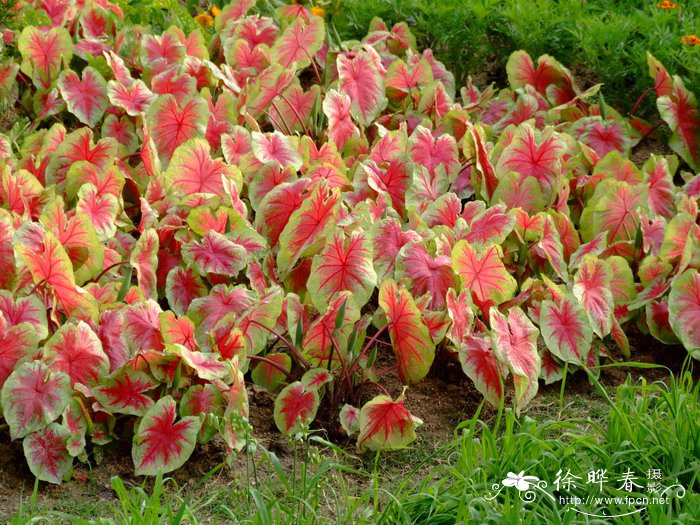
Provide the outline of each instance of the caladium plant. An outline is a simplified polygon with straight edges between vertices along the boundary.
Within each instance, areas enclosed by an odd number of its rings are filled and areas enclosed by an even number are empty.
[[[35,11],[46,27],[28,26],[4,39],[17,50],[4,66],[3,88],[14,95],[26,115],[9,134],[0,133],[0,378],[2,414],[13,439],[22,439],[29,467],[38,478],[57,484],[67,477],[74,461],[85,461],[113,440],[131,436],[135,472],[146,476],[173,470],[184,464],[196,445],[220,437],[232,455],[242,449],[249,434],[246,380],[277,394],[273,420],[282,433],[297,437],[319,423],[356,435],[359,451],[409,446],[420,421],[410,412],[411,392],[390,392],[379,382],[389,362],[404,385],[419,382],[448,359],[455,359],[486,400],[497,406],[511,399],[523,411],[543,380],[548,383],[579,367],[595,368],[605,356],[631,352],[627,331],[633,325],[664,343],[677,343],[700,357],[699,116],[694,94],[650,55],[651,85],[675,155],[653,156],[640,167],[628,159],[644,122],[615,112],[597,96],[600,86],[580,90],[571,72],[549,55],[535,60],[522,50],[513,53],[506,68],[511,89],[479,89],[471,83],[455,96],[454,79],[428,50],[420,53],[406,23],[392,29],[374,21],[364,42],[339,42],[324,20],[302,5],[259,11],[254,0],[236,1],[223,9],[210,29],[170,27],[161,33],[129,24],[120,8],[106,0],[93,4],[20,0],[16,9]]]

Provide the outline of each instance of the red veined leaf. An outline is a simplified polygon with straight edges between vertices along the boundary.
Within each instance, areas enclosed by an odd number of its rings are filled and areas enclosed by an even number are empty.
[[[560,380],[564,377],[564,366],[558,361],[556,359],[546,347],[540,350],[540,354],[542,365],[540,378],[544,379],[546,386]],[[589,352],[589,361],[590,361],[590,354],[594,352]],[[590,362],[586,364],[591,367]]]
[[[44,304],[35,296],[20,297],[15,299],[10,292],[4,290],[0,290],[0,317],[4,317],[10,328],[21,323],[29,323],[38,341],[44,339],[48,334],[46,311]]]
[[[405,212],[406,192],[411,183],[411,173],[413,166],[411,161],[398,158],[392,160],[384,167],[380,167],[377,163],[372,160],[367,160],[364,164],[364,169],[367,175],[368,185],[374,190],[380,194],[384,194],[389,197],[394,208],[400,215],[404,216]]]
[[[324,385],[332,381],[334,376],[326,369],[322,368],[314,368],[305,372],[301,379],[301,382],[305,390],[319,390]]]
[[[102,343],[104,351],[109,358],[110,366],[110,374],[118,368],[122,366],[129,358],[129,350],[122,336],[123,320],[123,311],[114,309],[116,310],[106,310],[101,313],[97,327],[97,334]]]
[[[55,296],[68,316],[75,312],[90,316],[96,313],[97,308],[94,298],[84,290],[76,286],[73,269],[67,254],[57,239],[51,232],[45,230],[40,248],[36,250],[28,246],[19,244],[14,248],[29,270],[35,284],[44,283],[51,287]]]
[[[287,375],[283,373],[274,366],[265,362],[260,362],[253,370],[251,376],[254,383],[269,391],[273,391],[286,381]],[[292,367],[292,360],[287,354],[281,353],[272,353],[265,356],[268,360],[272,361],[281,367],[289,373]]]
[[[69,431],[69,435],[66,441],[66,448],[70,457],[75,457],[79,456],[84,452],[86,444],[85,438],[91,424],[88,420],[87,410],[79,397],[73,396],[64,411],[62,417],[62,426]]]
[[[198,417],[202,414],[210,414],[223,415],[224,409],[224,397],[218,388],[214,384],[192,385],[183,395],[179,405],[179,413],[181,417],[192,416]]]
[[[569,275],[564,257],[563,246],[557,230],[554,225],[553,219],[549,216],[546,216],[543,225],[542,234],[540,239],[533,247],[535,253],[548,260],[552,267],[560,278],[565,282],[569,282]]]
[[[166,296],[170,307],[177,315],[185,315],[189,306],[194,299],[205,296],[208,290],[200,277],[196,274],[192,268],[174,267],[168,274],[166,281]]]
[[[253,305],[253,295],[245,286],[227,287],[222,284],[211,289],[209,295],[195,299],[191,302],[186,315],[197,325],[197,338],[201,345],[206,336],[220,320],[230,313],[241,316]]]
[[[274,247],[277,243],[280,235],[289,221],[291,216],[301,205],[304,200],[304,193],[310,183],[309,179],[304,178],[293,182],[283,183],[271,190],[259,204],[255,219],[256,229],[267,238],[270,245]]]
[[[270,50],[270,57],[273,62],[281,64],[284,68],[291,68],[294,63],[296,69],[304,69],[310,65],[314,57],[322,47],[325,37],[325,25],[322,18],[313,16],[308,22],[302,18],[298,18],[286,28],[276,41],[274,45]]]
[[[477,188],[485,198],[490,199],[494,193],[498,184],[498,179],[495,173],[494,167],[490,161],[484,138],[484,133],[483,128],[479,125],[474,125],[470,123],[466,123],[467,129],[469,133],[465,134],[464,145],[465,156],[474,158],[474,168],[478,177],[478,183]]]
[[[307,426],[315,419],[320,401],[318,391],[314,389],[310,390],[305,389],[301,382],[297,381],[286,387],[280,392],[275,400],[274,411],[274,420],[277,427],[284,435],[293,435],[301,430],[303,426]]]
[[[231,241],[225,236],[213,231],[209,231],[200,242],[193,241],[182,246],[182,259],[195,270],[199,275],[218,274],[235,277],[246,265],[248,257],[245,248]]]
[[[321,183],[316,185],[310,195],[308,195],[299,208],[292,213],[279,238],[280,249],[277,256],[278,273],[282,276],[288,274],[294,265],[300,257],[311,255],[321,247],[329,231],[334,228],[339,213],[340,193],[339,188],[329,189]]]
[[[65,181],[70,168],[76,163],[85,161],[95,166],[98,172],[94,175],[99,180],[103,180],[104,174],[111,175],[108,171],[118,153],[118,144],[113,139],[101,138],[97,144],[93,143],[93,131],[88,127],[83,127],[68,134],[52,154],[52,158],[46,170],[46,184],[56,183],[61,184]],[[75,186],[76,193],[80,184]],[[83,179],[83,182],[95,182]],[[116,191],[120,193],[121,187]]]
[[[101,380],[100,385],[93,388],[92,393],[103,409],[109,413],[120,414],[128,414],[142,417],[154,403],[153,399],[144,393],[156,388],[160,384],[144,372],[135,370],[126,365],[107,378]]]
[[[428,85],[434,81],[430,64],[425,60],[419,60],[409,68],[405,62],[398,57],[391,63],[387,69],[384,81],[388,98],[394,101],[399,101],[407,97],[414,91],[419,93]]]
[[[365,232],[359,230],[352,233],[349,238],[342,232],[336,233],[322,252],[314,257],[310,275],[307,286],[311,301],[319,311],[324,311],[327,305],[337,293],[346,290],[352,292],[352,299],[358,308],[362,308],[368,301],[376,285],[376,275],[372,262],[372,248]]]
[[[57,81],[57,85],[66,104],[68,111],[77,117],[79,121],[93,128],[98,124],[109,104],[107,93],[107,84],[100,72],[89,66],[82,70],[82,79],[73,70],[66,70],[62,71]]]
[[[381,220],[377,223],[373,232],[374,264],[378,278],[377,282],[382,282],[388,277],[392,277],[396,260],[402,247],[412,241],[420,242],[422,239],[417,232],[410,230],[404,232],[400,222],[394,218],[387,218]]]
[[[562,65],[549,55],[540,56],[536,67],[526,51],[520,50],[511,54],[506,66],[509,82],[512,89],[520,88],[531,84],[541,95],[548,95],[550,86],[555,86],[559,94],[555,101],[557,106],[572,99],[575,95],[572,85],[571,75]]]
[[[663,235],[663,240],[658,253],[659,258],[665,261],[673,264],[679,261],[683,256],[687,243],[697,247],[700,233],[693,217],[686,213],[681,212],[674,216],[665,227],[665,231]]]
[[[449,317],[452,323],[446,334],[447,338],[458,348],[464,338],[471,333],[474,320],[474,314],[472,310],[472,304],[469,292],[463,289],[458,296],[454,289],[449,289],[446,295],[446,309]]]
[[[573,292],[581,304],[588,317],[595,334],[602,338],[609,334],[612,327],[612,317],[614,305],[610,284],[612,277],[612,271],[608,262],[600,259],[593,255],[586,255],[583,260],[574,279]]]
[[[120,209],[119,199],[110,193],[99,192],[97,188],[92,184],[84,184],[77,193],[78,201],[76,208],[76,212],[84,215],[89,218],[100,240],[105,241],[114,236],[116,232],[116,219]]]
[[[520,208],[529,214],[536,213],[543,210],[545,206],[545,201],[537,179],[531,176],[527,176],[514,172],[508,172],[500,177],[498,184],[493,194],[491,201],[496,204],[500,202],[504,204],[507,209]]]
[[[671,94],[673,87],[673,80],[668,73],[664,66],[649,52],[647,52],[647,61],[649,68],[649,74],[655,82],[654,89],[658,97]]]
[[[70,378],[64,373],[50,370],[46,365],[38,361],[33,361],[19,365],[5,381],[2,390],[2,402],[3,416],[10,429],[11,440],[20,438],[45,427],[60,416],[70,399]]]
[[[413,298],[407,290],[398,288],[392,280],[386,279],[379,290],[379,304],[386,315],[389,325],[389,333],[393,349],[397,359],[399,377],[404,384],[417,382],[427,375],[435,356],[435,346],[430,336],[429,330],[423,321],[421,312],[416,305]]]
[[[52,370],[56,370],[67,374],[73,387],[77,382],[87,386],[95,385],[104,375],[109,373],[109,361],[107,355],[103,352],[101,341],[86,322],[81,321],[77,324],[63,324],[45,344],[43,351],[44,360]]]
[[[578,365],[586,363],[586,359],[592,343],[592,330],[580,307],[575,300],[566,297],[557,304],[551,301],[543,301],[540,311],[539,322],[543,339],[551,353],[563,361]]]
[[[467,241],[462,240],[455,245],[452,251],[452,266],[455,271],[462,279],[463,286],[475,294],[480,301],[492,301],[497,304],[504,302],[512,298],[517,288],[517,284],[515,280],[506,269],[501,259],[502,256],[500,246],[492,244],[485,247],[482,251],[478,252]]]
[[[196,375],[201,379],[210,381],[216,379],[220,379],[224,377],[228,370],[226,365],[218,360],[219,354],[194,351],[189,350],[185,346],[178,344],[166,346],[166,351],[180,357],[185,364],[190,368],[195,371]]]
[[[23,441],[24,454],[31,472],[40,480],[56,484],[60,484],[66,479],[72,468],[73,459],[67,451],[67,442],[70,437],[70,431],[57,423],[52,423],[48,426],[26,436]]]
[[[327,135],[335,144],[340,151],[349,139],[360,136],[360,131],[352,120],[351,115],[351,98],[346,93],[331,89],[327,93],[323,102],[323,111],[328,120],[328,124]]]
[[[471,221],[469,231],[464,237],[470,244],[478,248],[483,247],[489,244],[502,244],[515,226],[516,220],[513,214],[509,213],[505,206],[501,205],[495,205],[485,210],[477,216]]]
[[[348,436],[352,435],[359,431],[359,418],[360,410],[353,406],[348,404],[345,404],[340,411],[339,415],[339,419],[342,427]]]
[[[673,133],[668,145],[685,160],[695,171],[700,170],[700,115],[694,93],[686,89],[681,79],[675,75],[673,82],[671,93],[657,98],[657,106],[661,117],[667,124]]]
[[[160,329],[160,314],[162,311],[159,305],[155,300],[150,299],[145,301],[141,301],[133,304],[124,310],[124,323],[123,325],[124,337],[132,352],[144,352],[148,350],[157,350],[159,351],[163,349],[163,341]]]
[[[12,241],[14,233],[14,229],[9,218],[0,218],[0,292],[3,289],[11,289],[14,284],[18,270],[15,261],[15,256]],[[0,201],[3,200],[1,196],[3,191],[2,188],[2,176],[0,176]]]
[[[649,159],[644,165],[643,170],[648,186],[648,201],[649,207],[654,214],[662,216],[669,219],[673,217],[676,211],[674,201],[676,190],[667,158],[657,156],[652,154]]]
[[[186,416],[176,422],[176,404],[171,396],[165,396],[149,409],[143,417],[134,436],[132,452],[136,475],[153,475],[170,472],[182,466],[192,453],[195,447],[197,435],[201,427],[200,417]]]
[[[344,350],[344,345],[348,340],[357,322],[360,318],[360,312],[351,299],[351,292],[340,292],[330,303],[326,311],[310,324],[304,332],[304,336],[302,344],[303,355],[312,365],[318,367],[327,366],[330,361],[332,367],[340,366],[341,358],[337,353]],[[332,336],[336,330],[336,323],[339,312],[344,307],[344,316],[341,322],[341,328],[336,333],[335,340],[342,348],[332,348],[333,343]]]
[[[142,80],[135,80],[128,84],[110,80],[107,84],[107,93],[110,103],[115,106],[123,109],[129,116],[137,116],[148,111],[149,108],[156,96]]]
[[[433,257],[428,253],[424,244],[416,242],[412,242],[402,248],[400,255],[402,269],[401,274],[411,279],[410,289],[414,296],[421,296],[427,293],[431,293],[430,310],[442,310],[445,306],[445,297],[450,288],[458,289],[458,280],[452,269],[450,255],[437,255]]]
[[[157,287],[157,279],[156,272],[158,265],[158,258],[159,238],[157,233],[154,229],[150,228],[143,232],[134,247],[130,257],[130,263],[136,270],[139,287],[143,293],[145,298],[155,300],[158,298]]]
[[[539,332],[521,309],[517,307],[510,309],[506,318],[496,307],[492,307],[489,315],[492,327],[491,340],[498,360],[505,364],[512,373],[515,389],[516,412],[520,412],[536,394],[538,389],[538,380],[541,368],[541,360],[537,351],[537,340]]]
[[[393,400],[388,395],[378,395],[368,402],[361,408],[358,420],[359,432],[357,443],[358,451],[371,450],[392,450],[402,448],[408,445],[416,439],[415,429],[422,424],[421,420],[415,417],[405,408],[403,399]]]
[[[580,119],[576,121],[572,127],[573,134],[582,142],[590,147],[602,158],[613,150],[627,156],[632,145],[632,141],[629,135],[628,127],[624,121],[603,120],[598,116],[593,116]]]
[[[569,263],[569,267],[572,269],[578,268],[586,255],[593,255],[598,256],[602,254],[607,247],[607,242],[608,232],[604,231],[599,233],[591,240],[579,246],[571,256]]]
[[[551,128],[547,128],[543,131],[536,130],[532,125],[525,123],[518,127],[511,142],[503,151],[500,157],[496,168],[497,172],[504,174],[510,171],[516,172],[524,176],[533,176],[540,185],[545,201],[549,201],[562,175],[561,170],[561,158],[565,150],[565,144],[561,136]]]
[[[351,111],[355,120],[364,126],[369,126],[377,116],[386,106],[387,100],[384,94],[384,85],[381,74],[384,72],[378,69],[378,65],[367,51],[361,51],[351,58],[344,54],[338,55],[336,62],[339,78],[339,91],[349,96],[351,101]]]
[[[674,278],[668,300],[668,312],[669,322],[675,334],[688,351],[695,352],[700,348],[700,275],[697,270],[691,269]]]
[[[270,335],[270,329],[272,329],[277,325],[277,321],[282,312],[283,292],[281,288],[274,286],[258,297],[257,301],[239,320],[238,325],[247,340],[249,350],[254,354],[256,354],[263,350],[268,342]]]
[[[224,197],[223,178],[231,180],[238,186],[242,185],[241,174],[238,168],[228,165],[220,159],[212,159],[210,155],[210,145],[206,140],[199,138],[194,138],[181,144],[175,149],[167,169],[164,175],[165,180],[176,190],[186,195],[191,195],[195,193],[209,193]]]
[[[300,153],[297,151],[289,137],[277,131],[270,133],[253,132],[251,137],[251,147],[255,156],[260,162],[265,163],[276,161],[283,167],[292,166],[295,170],[299,170],[303,163]]]
[[[679,340],[673,331],[669,321],[669,301],[667,297],[659,301],[652,301],[648,302],[645,308],[646,320],[649,331],[652,336],[658,340],[666,344],[678,344]]]
[[[615,306],[624,306],[628,305],[634,301],[637,295],[633,273],[627,260],[620,256],[611,256],[605,260],[610,266],[612,277],[610,283],[610,288]]]
[[[189,350],[193,351],[197,350],[197,344],[195,338],[195,329],[194,324],[187,316],[178,317],[171,311],[166,311],[160,314],[161,329],[164,345],[181,344]]]
[[[202,98],[195,97],[178,102],[173,95],[167,94],[157,97],[152,103],[147,114],[146,123],[156,147],[160,161],[166,165],[175,152],[176,148],[190,139],[204,136],[208,119],[208,109],[206,101]]]
[[[73,47],[70,35],[64,27],[53,27],[47,30],[30,26],[25,26],[17,41],[17,47],[22,57],[21,71],[33,79],[38,80],[41,87],[48,87],[58,74],[63,63],[68,64],[73,56]]]
[[[317,85],[312,85],[306,93],[300,86],[293,86],[289,88],[281,95],[281,99],[277,99],[273,104],[271,110],[272,120],[282,124],[282,126],[276,126],[279,132],[282,128],[292,133],[303,131],[311,118],[313,109],[320,95],[320,87]]]
[[[8,324],[4,317],[0,314],[0,389],[17,365],[29,359],[37,349],[40,338],[33,327],[30,323],[24,322],[17,324]]]
[[[508,371],[498,360],[492,347],[490,338],[484,334],[475,333],[464,336],[458,346],[459,358],[463,371],[472,381],[477,389],[491,405],[498,407],[503,396],[503,378],[507,375]]]
[[[617,241],[627,241],[634,240],[640,223],[637,208],[646,208],[646,190],[640,185],[632,186],[624,182],[611,179],[606,179],[597,186],[594,194],[587,204],[581,216],[580,223],[581,236],[585,242],[590,241],[602,231],[606,231],[609,245]]]

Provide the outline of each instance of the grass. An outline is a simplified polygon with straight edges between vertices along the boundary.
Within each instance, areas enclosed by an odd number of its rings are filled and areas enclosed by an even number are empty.
[[[174,481],[159,476],[148,485],[131,486],[116,477],[111,480],[117,500],[99,512],[103,517],[95,521],[96,506],[86,504],[61,512],[38,503],[36,490],[11,520],[12,525],[64,522],[73,524],[240,523],[260,524],[369,523],[607,523],[608,518],[588,517],[584,514],[625,515],[644,506],[629,506],[623,500],[595,501],[595,497],[649,496],[647,474],[660,472],[662,486],[682,485],[685,497],[673,497],[670,504],[648,504],[643,512],[615,518],[615,523],[696,523],[700,512],[700,386],[688,371],[667,383],[627,382],[609,391],[594,381],[598,397],[568,397],[562,406],[555,392],[545,393],[529,415],[516,416],[510,409],[503,410],[501,417],[485,423],[478,414],[458,426],[453,437],[440,444],[425,440],[416,446],[395,452],[357,457],[314,434],[294,444],[294,458],[289,464],[252,441],[234,474],[211,471],[195,487],[179,488]],[[547,483],[540,489],[531,486],[531,496],[500,484],[511,473],[523,472]],[[553,486],[558,474],[579,476],[570,492]],[[586,483],[589,471],[606,470],[603,488]],[[622,489],[624,475],[628,471],[637,477],[631,495]],[[580,496],[582,503],[566,504],[559,497]]]
[[[551,54],[566,66],[586,74],[588,83],[602,82],[609,102],[625,111],[630,109],[639,95],[650,85],[646,55],[649,50],[674,74],[682,76],[688,88],[700,92],[700,46],[683,46],[681,36],[699,32],[700,2],[677,0],[675,9],[660,9],[654,0],[339,0],[339,8],[332,20],[342,37],[350,39],[363,38],[374,16],[382,17],[390,26],[407,20],[421,48],[431,47],[449,70],[454,72],[458,85],[463,85],[468,77],[486,73],[486,80],[505,84],[505,64],[512,51],[524,49],[535,58],[543,54]],[[641,111],[646,117],[656,113],[653,103],[647,100]]]

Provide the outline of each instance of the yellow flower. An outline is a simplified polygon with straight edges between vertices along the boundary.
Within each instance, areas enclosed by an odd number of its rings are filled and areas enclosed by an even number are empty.
[[[210,10],[212,16],[215,18],[220,14],[221,10],[217,6],[213,5]]]
[[[311,13],[316,16],[323,17],[325,14],[325,9],[319,6],[313,6],[311,9]]]
[[[213,17],[208,14],[205,13],[197,15],[193,19],[203,27],[211,27],[214,25],[214,21]]]

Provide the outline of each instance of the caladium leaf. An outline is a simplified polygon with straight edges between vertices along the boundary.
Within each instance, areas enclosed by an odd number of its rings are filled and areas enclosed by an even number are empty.
[[[458,348],[458,355],[463,371],[472,381],[477,389],[489,403],[498,407],[504,394],[503,387],[503,379],[509,371],[498,360],[492,347],[490,338],[484,334],[474,333],[463,336]]]
[[[365,232],[360,230],[352,233],[348,239],[342,232],[335,234],[322,252],[314,257],[308,282],[307,287],[312,302],[319,311],[325,311],[327,305],[337,293],[346,290],[352,293],[352,298],[359,310],[367,303],[375,287],[377,278],[372,262],[372,247]]]
[[[5,320],[10,327],[24,323],[30,325],[37,340],[44,339],[48,334],[46,311],[44,304],[35,296],[31,296],[14,298],[10,292],[4,290],[0,290],[0,317],[4,317]]]
[[[35,284],[45,283],[51,287],[56,298],[68,316],[77,311],[85,315],[91,316],[96,314],[96,304],[94,298],[84,290],[76,286],[72,265],[64,249],[51,232],[45,231],[38,250],[22,244],[15,245],[15,250],[25,263],[31,274]]]
[[[165,94],[154,100],[148,111],[146,121],[148,129],[157,149],[160,161],[167,165],[176,148],[190,139],[204,136],[208,118],[208,109],[206,101],[202,98],[195,97],[178,102],[173,95]]]
[[[256,158],[263,163],[274,162],[278,162],[282,167],[291,166],[296,170],[300,169],[303,161],[300,154],[293,145],[289,137],[279,132],[265,134],[253,131],[251,141],[251,148]]]
[[[215,353],[207,353],[196,351],[192,351],[180,344],[176,344],[166,346],[166,352],[179,356],[186,365],[193,370],[200,379],[210,381],[223,378],[227,374],[228,370],[227,366],[219,360],[219,354]]]
[[[3,415],[10,428],[10,434],[12,439],[20,438],[43,428],[60,416],[70,399],[70,378],[64,373],[50,370],[45,364],[36,361],[20,364],[8,378],[2,388],[2,403]]]
[[[415,429],[422,424],[421,420],[413,416],[404,405],[404,399],[393,400],[388,395],[379,395],[368,402],[361,408],[358,421],[359,431],[357,446],[358,450],[392,450],[404,448],[416,439]]]
[[[166,296],[170,307],[177,315],[185,315],[189,306],[194,299],[205,296],[208,290],[200,277],[195,272],[192,268],[174,267],[168,274],[166,281]]]
[[[275,423],[280,431],[286,435],[293,435],[301,430],[303,426],[307,426],[315,419],[320,401],[319,393],[316,389],[307,390],[298,380],[283,389],[277,397],[275,401],[274,418]]]
[[[649,331],[652,336],[658,340],[666,344],[677,344],[680,342],[678,338],[675,334],[670,324],[669,315],[669,305],[668,298],[665,298],[660,301],[652,301],[648,302],[645,308],[646,320]]]
[[[281,372],[278,368],[263,361],[256,365],[252,372],[251,376],[254,383],[270,391],[276,390],[286,379],[287,375]],[[292,359],[286,354],[280,353],[267,354],[266,359],[272,361],[281,367],[289,373],[292,367]]]
[[[221,392],[214,384],[209,383],[202,385],[195,385],[191,387],[184,393],[179,405],[179,413],[181,417],[192,416],[198,417],[202,414],[210,414],[223,415],[224,409],[224,398]]]
[[[339,418],[342,428],[348,436],[352,435],[359,431],[359,420],[360,410],[353,406],[348,404],[345,404],[340,411]]]
[[[14,325],[9,325],[3,316],[0,314],[0,388],[3,386],[6,380],[10,375],[18,364],[29,359],[37,349],[40,338],[31,324],[25,322]]]
[[[158,384],[154,379],[144,372],[135,370],[129,367],[125,366],[107,378],[102,380],[100,385],[92,389],[93,395],[105,411],[116,414],[127,414],[139,416],[143,416],[154,403],[153,399],[144,393],[156,388]]]
[[[153,475],[170,472],[182,466],[193,452],[201,425],[199,417],[187,416],[182,418],[176,422],[176,404],[171,396],[166,396],[161,399],[147,411],[140,423],[134,437],[132,452],[136,475]]]
[[[241,174],[238,168],[228,165],[219,159],[213,160],[210,155],[210,146],[208,142],[200,138],[194,138],[178,145],[173,154],[164,176],[165,180],[177,191],[189,196],[195,193],[210,193],[223,197],[225,193],[222,178],[234,181],[238,187],[242,184]]]
[[[297,210],[292,213],[280,236],[280,250],[277,256],[278,273],[285,275],[289,272],[300,257],[310,255],[321,247],[326,235],[335,225],[339,211],[340,191],[336,188],[329,191],[324,184],[318,184]]]
[[[668,300],[669,322],[675,334],[688,351],[695,352],[700,348],[700,274],[693,268],[674,278]]]
[[[657,106],[662,119],[667,123],[673,134],[668,145],[683,158],[695,171],[700,170],[700,114],[695,96],[692,92],[686,89],[681,79],[676,76],[673,80],[673,86],[670,93],[657,99]]]
[[[591,255],[586,255],[583,260],[574,279],[573,292],[589,318],[594,333],[601,338],[609,334],[612,327],[612,319],[614,304],[613,297],[610,287],[612,277],[612,271],[608,262]]]
[[[72,468],[73,459],[67,451],[67,442],[70,436],[69,430],[57,423],[52,423],[48,426],[26,436],[23,441],[23,447],[28,466],[33,474],[40,480],[60,485],[68,476]]]
[[[351,111],[355,120],[364,126],[369,126],[379,113],[383,110],[387,103],[384,93],[384,84],[376,64],[367,51],[361,51],[351,58],[344,54],[338,55],[336,63],[339,77],[339,90],[351,98]]]
[[[538,389],[538,380],[541,368],[541,359],[537,351],[537,340],[539,332],[521,309],[517,307],[510,309],[506,318],[495,306],[490,309],[490,317],[492,326],[491,337],[492,345],[499,360],[506,365],[513,375],[515,390],[516,412],[522,410],[536,394]]]
[[[400,253],[402,269],[401,274],[411,279],[411,290],[414,296],[421,296],[427,293],[431,293],[431,300],[429,307],[434,310],[442,310],[445,305],[445,298],[449,289],[458,289],[458,280],[452,269],[450,255],[437,255],[433,258],[422,243],[415,242],[403,247]]]
[[[78,383],[88,386],[96,385],[109,371],[109,360],[102,347],[101,341],[86,322],[81,321],[76,324],[63,324],[45,344],[43,352],[44,359],[52,370],[60,371],[68,375],[72,386]]]
[[[105,241],[114,236],[116,232],[116,219],[120,209],[119,199],[115,196],[109,193],[100,193],[94,184],[84,184],[77,193],[78,201],[76,208],[77,213],[83,214],[89,218],[100,240]]]
[[[641,186],[632,186],[624,182],[611,179],[606,179],[597,186],[594,195],[587,204],[580,219],[582,237],[585,242],[589,242],[602,231],[606,231],[608,243],[634,240],[640,222],[637,208],[644,209],[646,204],[646,193]]]
[[[17,42],[17,46],[22,58],[21,71],[33,79],[37,79],[42,87],[48,87],[58,74],[63,63],[68,64],[72,58],[73,48],[71,37],[67,30],[62,27],[54,27],[47,30],[27,25],[22,31]]]
[[[549,55],[540,56],[536,67],[526,51],[521,50],[512,53],[506,66],[509,83],[513,89],[531,85],[542,95],[547,95],[549,86],[559,87],[562,92],[562,97],[557,100],[557,104],[561,104],[574,97],[574,92],[571,86],[570,74],[562,65]]]
[[[323,386],[333,380],[333,376],[327,369],[321,368],[315,368],[306,371],[300,380],[305,390],[318,390]]]
[[[539,323],[543,339],[551,353],[563,361],[578,365],[586,363],[586,359],[592,343],[592,331],[590,325],[577,301],[566,296],[558,304],[551,301],[544,301],[540,309]]]
[[[308,19],[298,18],[286,28],[270,50],[270,59],[284,67],[289,69],[294,63],[297,69],[303,69],[309,66],[314,57],[322,47],[325,36],[325,26],[322,18],[313,16]]]
[[[82,79],[72,70],[63,70],[58,79],[57,84],[63,98],[66,102],[67,109],[77,117],[79,121],[91,127],[95,127],[99,122],[108,106],[107,85],[101,74],[93,68],[88,66],[82,72]]]
[[[501,259],[501,251],[499,246],[491,244],[478,253],[467,241],[461,240],[454,246],[452,253],[452,266],[455,271],[462,279],[463,286],[474,293],[480,301],[491,301],[498,305],[512,298],[518,285],[515,280],[506,269]]]
[[[351,115],[351,98],[346,93],[342,93],[335,90],[331,90],[327,92],[323,102],[323,111],[328,120],[328,124],[327,135],[335,144],[338,149],[342,150],[347,141],[353,138],[360,136],[360,131],[352,120]]]
[[[302,348],[304,357],[314,366],[327,366],[330,361],[331,367],[339,366],[341,362],[338,352],[343,350],[343,344],[349,339],[350,335],[360,317],[360,312],[351,299],[350,292],[341,292],[329,305],[326,311],[310,324],[303,334]],[[336,330],[336,341],[342,348],[334,348],[332,336]],[[335,328],[338,324],[342,325],[340,329]],[[344,315],[339,319],[341,310]]]
[[[119,83],[111,79],[107,84],[107,94],[112,105],[122,108],[129,116],[136,116],[147,112],[151,104],[156,96],[142,80],[134,80],[129,84]]]
[[[71,457],[76,457],[81,455],[85,451],[86,441],[86,436],[92,423],[85,407],[83,403],[79,397],[73,396],[63,413],[62,418],[62,426],[70,432],[66,443],[66,447],[68,452]]]
[[[435,357],[435,346],[430,336],[429,330],[423,321],[421,313],[409,292],[404,289],[398,289],[395,283],[388,278],[382,285],[379,292],[379,304],[386,315],[389,325],[389,333],[393,349],[397,359],[399,377],[403,383],[414,383],[426,376]]]
[[[212,230],[205,235],[200,242],[194,241],[182,246],[182,258],[188,264],[200,275],[205,277],[209,274],[220,274],[235,277],[246,265],[248,257],[245,248],[231,241],[227,237]]]
[[[159,239],[157,232],[153,229],[149,228],[142,233],[135,245],[130,257],[130,263],[136,270],[139,286],[145,298],[155,300],[158,298],[157,287],[157,275]]]

